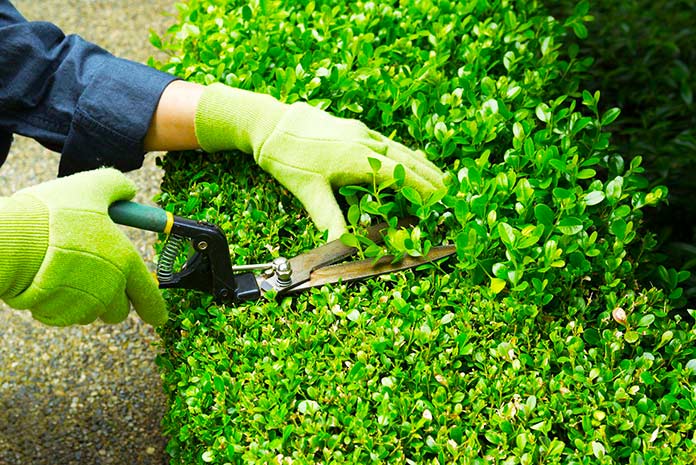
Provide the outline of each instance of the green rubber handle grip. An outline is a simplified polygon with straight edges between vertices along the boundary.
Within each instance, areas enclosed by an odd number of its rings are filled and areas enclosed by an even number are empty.
[[[163,232],[168,233],[173,219],[171,214],[162,209],[127,201],[119,201],[112,204],[109,208],[108,212],[110,217],[115,223],[140,229],[156,232]]]

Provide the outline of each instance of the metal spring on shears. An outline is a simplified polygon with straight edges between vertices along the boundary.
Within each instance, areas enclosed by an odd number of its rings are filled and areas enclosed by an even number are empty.
[[[181,248],[184,237],[176,234],[173,234],[168,237],[162,250],[157,265],[157,277],[160,282],[166,282],[171,280],[174,274],[174,264]]]

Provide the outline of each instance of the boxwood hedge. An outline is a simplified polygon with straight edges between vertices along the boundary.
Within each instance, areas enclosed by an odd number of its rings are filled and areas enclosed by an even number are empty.
[[[340,116],[358,118],[373,128],[421,150],[451,176],[446,190],[425,200],[404,186],[398,169],[392,186],[351,186],[340,190],[352,230],[346,241],[360,246],[365,255],[418,254],[439,243],[456,243],[458,255],[444,262],[357,283],[327,286],[294,296],[227,306],[214,304],[209,296],[191,292],[167,292],[173,316],[163,330],[159,363],[170,404],[163,422],[172,463],[641,463],[688,462],[695,455],[696,338],[691,311],[682,307],[681,284],[689,273],[659,267],[667,286],[657,290],[641,280],[651,265],[655,236],[643,228],[643,211],[665,200],[667,190],[647,183],[639,157],[628,157],[614,149],[608,129],[621,113],[602,104],[601,89],[580,89],[579,78],[593,64],[569,39],[586,36],[589,4],[581,1],[565,19],[555,19],[539,2],[418,0],[395,2],[189,0],[178,5],[179,18],[164,37],[152,36],[151,43],[172,55],[167,62],[153,64],[187,79],[203,83],[220,82],[274,95],[286,102],[304,100]],[[170,211],[219,224],[227,234],[234,262],[243,263],[297,254],[324,242],[298,202],[241,153],[169,153],[160,161],[166,172],[159,201]],[[386,250],[371,244],[361,234],[366,223],[408,214],[420,217],[420,225],[408,230],[388,229]]]
[[[669,204],[661,205],[646,217],[648,226],[658,234],[660,243],[659,251],[666,256],[664,262],[689,270],[696,268],[696,207],[691,200],[696,192],[696,107],[693,97],[696,92],[696,49],[692,44],[696,42],[696,3],[682,0],[628,0],[620,2],[597,2],[592,11],[595,21],[588,23],[588,38],[579,42],[582,52],[596,57],[596,61],[583,78],[584,85],[601,89],[604,101],[623,108],[621,117],[612,128],[612,141],[623,154],[642,154],[650,182],[666,184],[669,189]],[[690,281],[684,283],[685,294],[693,306],[696,301],[696,276],[692,275]],[[575,2],[564,1],[552,2],[554,11],[561,16],[572,10]]]

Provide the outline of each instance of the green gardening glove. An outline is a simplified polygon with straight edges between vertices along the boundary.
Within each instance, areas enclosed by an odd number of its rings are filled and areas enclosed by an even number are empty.
[[[125,319],[129,311],[129,299],[143,320],[154,325],[161,325],[168,319],[165,305],[155,280],[149,272],[133,245],[111,220],[107,211],[110,204],[116,201],[133,199],[135,186],[118,170],[103,169],[81,173],[22,190],[7,198],[0,198],[0,298],[15,309],[30,309],[36,319],[46,324],[57,326],[89,323],[99,318],[108,323],[116,323]]]
[[[300,200],[319,229],[329,231],[329,241],[338,238],[346,231],[346,223],[334,196],[333,189],[350,184],[372,183],[372,171],[368,159],[375,158],[381,162],[381,168],[377,175],[378,184],[392,178],[395,165],[402,164],[406,173],[406,184],[416,189],[424,197],[443,187],[443,173],[420,152],[416,152],[369,129],[362,123],[356,120],[338,118],[305,103],[285,104],[268,95],[255,93],[214,83],[204,90],[196,112],[195,124],[196,136],[202,148],[209,152],[234,149],[253,154],[257,163],[280,182]]]

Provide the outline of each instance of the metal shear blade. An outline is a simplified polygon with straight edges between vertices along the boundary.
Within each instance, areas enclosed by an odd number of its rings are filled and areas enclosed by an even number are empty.
[[[385,256],[376,261],[369,259],[343,263],[338,263],[358,253],[356,249],[348,246],[337,240],[288,260],[289,265],[292,272],[288,279],[280,279],[278,273],[268,276],[261,275],[257,277],[259,288],[264,291],[275,290],[280,294],[288,293],[338,282],[347,282],[411,268],[449,256],[456,252],[456,248],[452,246],[439,246],[431,248],[427,255],[419,257],[407,256],[397,262],[393,261],[394,256]],[[387,228],[386,223],[369,227],[366,236],[376,243],[382,242],[381,231]],[[399,226],[411,225],[413,220],[408,219],[400,221]]]
[[[292,288],[291,292],[338,282],[347,282],[411,268],[449,256],[456,252],[456,248],[452,246],[438,246],[432,248],[426,256],[418,257],[407,256],[396,263],[392,263],[393,257],[387,256],[380,258],[376,263],[372,260],[362,260],[343,264],[331,265],[311,271],[309,280]]]

